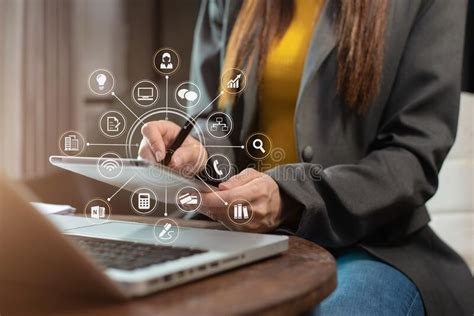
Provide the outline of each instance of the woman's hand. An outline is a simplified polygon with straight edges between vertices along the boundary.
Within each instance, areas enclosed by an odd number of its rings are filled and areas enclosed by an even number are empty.
[[[142,139],[139,150],[139,157],[146,160],[154,162],[160,162],[165,158],[167,150],[171,145],[182,128],[171,121],[161,120],[147,123],[143,125],[142,130],[143,139]],[[169,167],[181,172],[191,175],[195,174],[201,171],[205,166],[208,156],[206,151],[202,144],[192,136],[188,136],[183,143],[173,154],[169,164]]]
[[[244,171],[224,182],[219,185],[219,190],[215,193],[202,193],[202,213],[222,223],[226,226],[235,230],[257,232],[266,232],[274,230],[282,221],[282,203],[278,185],[271,177],[254,169],[245,169]],[[253,217],[248,223],[241,225],[235,224],[228,218],[227,213],[228,205],[224,205],[222,200],[227,201],[229,205],[236,200],[244,200],[248,201],[253,212]]]

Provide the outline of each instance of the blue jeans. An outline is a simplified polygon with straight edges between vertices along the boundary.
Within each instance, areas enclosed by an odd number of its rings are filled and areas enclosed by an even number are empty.
[[[335,291],[318,306],[313,312],[313,316],[327,315],[424,315],[424,307],[418,290],[414,284],[401,272],[389,265],[380,261],[363,250],[353,250],[336,258],[338,285]]]

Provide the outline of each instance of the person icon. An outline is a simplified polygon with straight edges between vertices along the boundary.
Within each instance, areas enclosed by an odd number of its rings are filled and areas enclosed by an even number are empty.
[[[170,70],[174,69],[173,63],[171,61],[171,57],[170,53],[166,52],[162,54],[162,61],[160,65],[160,69]]]

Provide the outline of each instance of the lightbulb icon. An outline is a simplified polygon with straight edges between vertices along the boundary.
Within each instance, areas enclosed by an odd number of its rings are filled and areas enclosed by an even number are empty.
[[[107,76],[102,73],[100,73],[96,76],[96,80],[98,84],[98,87],[100,91],[104,90],[104,86],[107,80]]]

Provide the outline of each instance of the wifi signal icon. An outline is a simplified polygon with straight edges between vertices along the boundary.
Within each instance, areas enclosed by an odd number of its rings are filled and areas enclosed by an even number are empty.
[[[114,153],[106,153],[101,156],[97,163],[96,167],[98,172],[101,176],[106,178],[111,179],[118,177],[122,173],[123,165],[121,159],[119,155]]]
[[[105,159],[101,164],[102,168],[103,168],[109,172],[113,172],[115,170],[120,167],[120,165],[116,160],[112,159]]]

